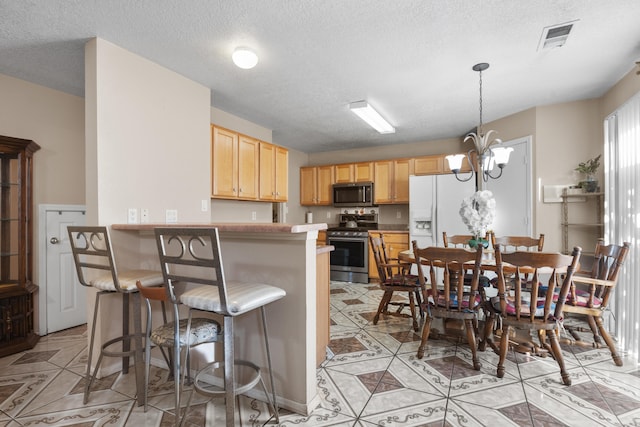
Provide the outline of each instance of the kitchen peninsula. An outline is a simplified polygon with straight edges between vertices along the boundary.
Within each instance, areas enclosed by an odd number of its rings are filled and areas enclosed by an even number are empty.
[[[220,234],[223,263],[226,279],[270,284],[284,289],[287,294],[284,298],[267,306],[267,323],[279,406],[304,414],[310,413],[319,403],[316,384],[316,256],[317,252],[316,243],[318,232],[327,228],[326,224],[236,223],[211,223],[205,224],[184,223],[180,224],[112,224],[112,241],[125,251],[132,252],[131,247],[137,245],[139,252],[138,265],[145,268],[159,267],[155,238],[153,231],[155,227],[218,227]],[[250,313],[236,320],[236,350],[238,358],[249,360],[266,369],[261,323],[258,313]],[[261,388],[255,388],[247,394],[262,393]],[[195,360],[195,369],[200,360]]]

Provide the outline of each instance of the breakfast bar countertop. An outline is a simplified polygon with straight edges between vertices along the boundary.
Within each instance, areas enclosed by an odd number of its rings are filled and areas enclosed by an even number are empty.
[[[222,232],[246,232],[250,233],[254,232],[265,233],[300,233],[323,230],[327,229],[327,223],[300,224],[278,223],[173,223],[169,224],[165,223],[138,223],[136,224],[112,224],[112,229],[126,231],[152,231],[158,227],[216,227]]]

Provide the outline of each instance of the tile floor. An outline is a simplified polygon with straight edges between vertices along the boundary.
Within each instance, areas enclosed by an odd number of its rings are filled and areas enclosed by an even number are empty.
[[[509,354],[505,377],[499,380],[495,375],[496,355],[490,350],[481,353],[482,369],[474,372],[470,364],[470,353],[465,345],[451,340],[430,340],[425,357],[421,360],[414,358],[420,337],[410,329],[409,319],[393,317],[382,318],[376,327],[371,322],[381,294],[375,285],[335,283],[331,287],[331,330],[330,357],[317,372],[318,388],[323,403],[308,417],[281,410],[281,426],[574,426],[640,426],[640,367],[626,358],[623,368],[614,365],[607,350],[565,346],[563,350],[573,383],[571,387],[561,386],[559,371],[553,359]],[[88,405],[82,403],[83,370],[86,359],[86,327],[80,327],[44,336],[33,350],[0,358],[0,426],[172,426],[172,383],[166,380],[167,370],[153,369],[151,376],[150,409],[146,412],[134,404],[135,387],[133,370],[127,375],[115,374],[102,380],[94,388]],[[224,402],[220,399],[210,402],[196,396],[186,422],[187,426],[224,426]],[[241,397],[242,423],[246,426],[275,425],[263,403]]]

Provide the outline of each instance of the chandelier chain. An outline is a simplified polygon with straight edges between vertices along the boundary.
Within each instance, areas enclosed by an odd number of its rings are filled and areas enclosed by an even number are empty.
[[[483,135],[483,129],[482,131],[483,123],[483,107],[482,86],[482,70],[480,70],[479,73],[479,119],[480,117],[478,132],[479,135]]]

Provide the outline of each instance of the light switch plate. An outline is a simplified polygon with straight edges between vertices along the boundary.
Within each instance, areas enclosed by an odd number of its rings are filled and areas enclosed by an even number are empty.
[[[178,221],[178,211],[174,209],[167,209],[166,212],[166,223],[168,224],[173,223],[177,223]]]
[[[129,208],[128,211],[127,223],[131,224],[135,224],[138,223],[138,212],[137,208]]]
[[[149,221],[149,213],[148,209],[144,208],[142,208],[140,212],[140,222],[143,223],[148,223]]]

